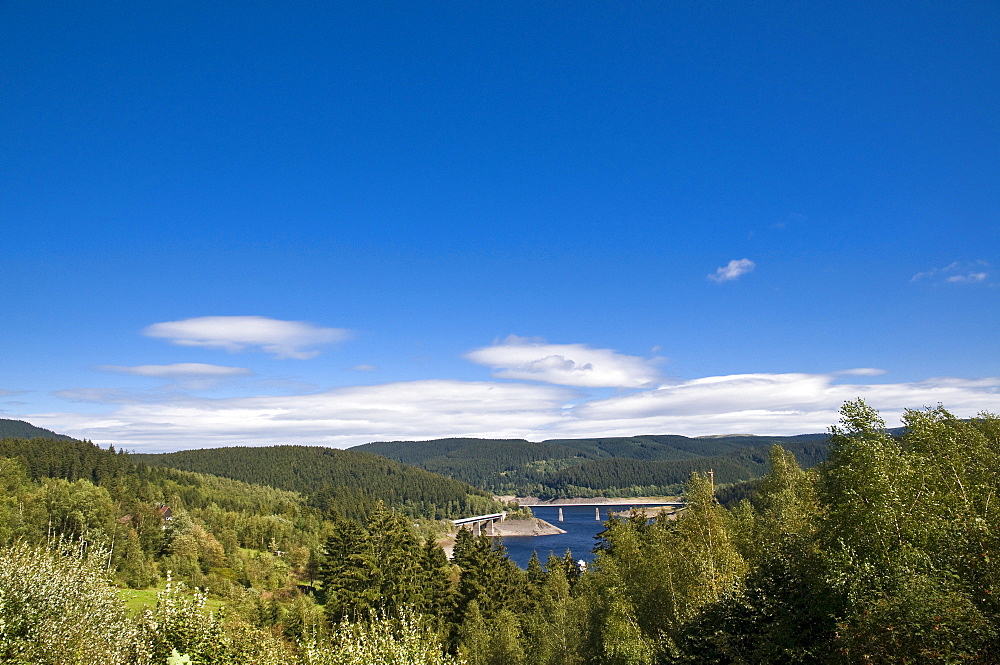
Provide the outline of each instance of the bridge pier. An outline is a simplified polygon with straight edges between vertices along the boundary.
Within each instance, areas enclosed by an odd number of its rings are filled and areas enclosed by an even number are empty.
[[[499,513],[452,520],[453,524],[459,528],[469,528],[474,536],[479,536],[484,534],[484,524],[486,529],[485,535],[492,536],[497,536],[496,523],[505,520],[507,512]]]

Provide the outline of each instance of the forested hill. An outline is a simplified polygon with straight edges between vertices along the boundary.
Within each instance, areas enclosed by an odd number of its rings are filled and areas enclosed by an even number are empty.
[[[600,494],[625,496],[649,493],[669,493],[677,490],[693,471],[715,470],[718,483],[730,483],[758,477],[765,472],[769,447],[778,444],[793,453],[802,466],[812,466],[826,459],[829,444],[827,434],[806,434],[795,436],[765,436],[737,435],[702,437],[688,437],[677,435],[649,435],[630,437],[549,440],[538,443],[519,439],[498,440],[469,438],[452,438],[427,441],[402,441],[370,443],[349,450],[374,453],[464,481],[497,494],[533,495],[542,497],[595,495]]]
[[[307,446],[274,446],[270,447],[231,447],[158,454],[134,454],[134,458],[144,463],[209,474],[301,493],[315,506],[324,509],[335,508],[343,514],[343,506],[355,503],[372,506],[378,500],[416,515],[441,518],[494,512],[501,508],[488,493],[459,480],[449,478],[375,454]]]
[[[43,438],[50,439],[71,440],[71,437],[64,435],[55,433],[49,430],[35,426],[23,421],[7,419],[0,419],[0,439],[9,438],[18,438],[29,439],[38,437]]]

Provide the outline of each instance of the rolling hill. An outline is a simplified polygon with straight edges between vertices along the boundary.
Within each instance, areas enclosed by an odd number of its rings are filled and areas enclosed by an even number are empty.
[[[793,436],[764,436],[738,435],[699,437],[664,435],[579,439],[560,439],[532,442],[521,439],[498,439],[452,438],[427,441],[402,441],[370,443],[350,449],[378,454],[460,480],[498,494],[536,495],[541,497],[667,493],[676,491],[692,472],[714,469],[718,483],[731,483],[758,477],[766,471],[767,450],[776,443],[793,452],[802,466],[813,466],[825,460],[828,446],[826,433]]]
[[[20,438],[24,439],[41,438],[60,440],[71,440],[73,437],[55,433],[49,430],[32,425],[24,421],[7,419],[0,419],[0,439],[9,438]]]
[[[310,504],[323,509],[336,509],[347,516],[360,517],[377,501],[412,514],[435,518],[456,517],[495,511],[500,507],[487,492],[457,479],[448,478],[426,470],[367,452],[307,446],[271,446],[267,447],[230,447],[157,454],[132,454],[133,458],[145,464],[201,473],[297,492],[307,497]],[[360,507],[357,512],[350,507],[355,503]]]

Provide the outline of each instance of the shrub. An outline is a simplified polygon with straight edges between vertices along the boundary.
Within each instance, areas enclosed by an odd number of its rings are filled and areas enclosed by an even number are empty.
[[[16,664],[59,665],[142,665],[150,661],[137,627],[129,618],[105,569],[109,553],[97,548],[87,548],[85,543],[62,543],[49,548],[18,543],[0,552],[0,662]]]
[[[328,640],[318,640],[314,634],[311,638],[304,638],[300,644],[300,656],[302,665],[464,665],[464,661],[455,659],[443,653],[441,642],[437,634],[413,614],[404,610],[399,618],[381,616],[365,621],[350,622],[345,620],[336,626]]]

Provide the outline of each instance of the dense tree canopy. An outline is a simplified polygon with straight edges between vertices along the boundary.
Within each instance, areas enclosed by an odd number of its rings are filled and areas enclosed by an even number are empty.
[[[829,450],[828,435],[817,434],[786,437],[760,437],[745,435],[695,438],[673,435],[554,440],[537,443],[520,440],[497,440],[458,438],[427,441],[383,442],[368,444],[351,449],[375,453],[464,481],[495,493],[542,497],[625,496],[678,493],[692,472],[714,469],[718,483],[733,483],[761,476],[766,470],[768,447],[776,443],[794,453],[800,465],[810,467],[825,460]]]
[[[297,492],[306,497],[312,506],[363,521],[378,501],[412,515],[436,518],[457,517],[495,512],[501,508],[485,491],[476,489],[461,481],[448,478],[374,454],[308,446],[275,446],[271,447],[235,447],[185,451],[156,455],[135,455],[144,463],[225,477],[257,485],[264,485]]]
[[[604,665],[965,663],[983,665],[1000,662],[1000,496],[1000,418],[988,414],[962,421],[941,407],[905,413],[903,432],[889,432],[876,412],[858,400],[844,405],[840,424],[832,428],[829,460],[805,470],[795,452],[774,445],[767,453],[766,471],[745,494],[722,505],[709,478],[695,470],[684,485],[685,508],[672,516],[614,518],[605,524],[592,565],[581,571],[571,553],[520,569],[509,560],[501,540],[458,531],[449,562],[434,535],[403,510],[375,501],[363,521],[321,512],[292,492],[206,475],[136,464],[127,456],[80,442],[25,440],[0,442],[0,546],[0,647],[12,662],[75,662],[65,653],[94,654],[87,662],[164,662],[172,652],[206,663],[469,663],[475,665]],[[187,582],[170,582],[155,606],[133,621],[117,603],[106,577],[140,588],[163,579],[169,569]],[[187,584],[209,584],[228,610],[224,617],[205,612],[206,592],[191,593]],[[79,620],[84,614],[108,617],[107,623]]]

